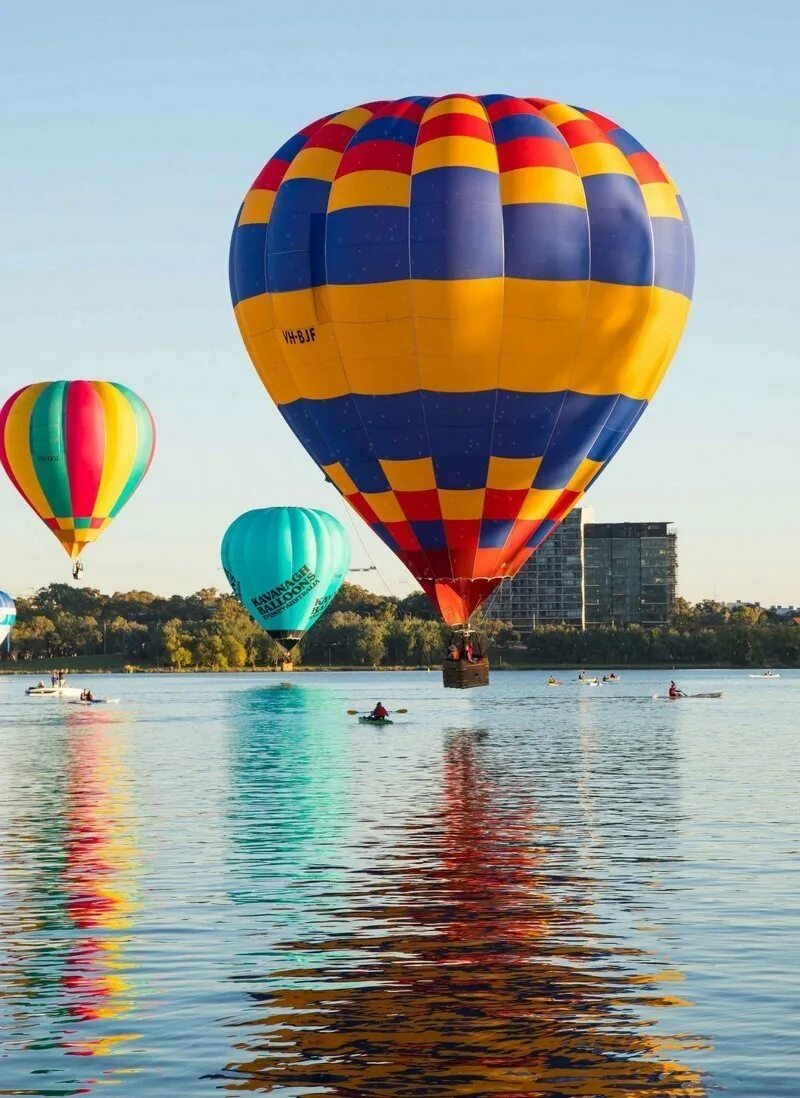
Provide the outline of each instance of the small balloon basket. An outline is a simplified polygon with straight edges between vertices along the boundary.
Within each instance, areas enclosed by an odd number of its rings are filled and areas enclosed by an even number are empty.
[[[444,687],[449,688],[464,689],[489,685],[489,661],[485,656],[470,663],[464,660],[454,661],[448,658],[443,661],[442,666]]]
[[[484,647],[480,637],[469,626],[452,634],[449,642],[448,653],[442,663],[443,681],[444,688],[465,689],[489,685],[489,660],[484,654]]]
[[[280,662],[280,670],[284,672],[292,672],[294,668],[293,665],[293,661],[290,659],[285,659]]]

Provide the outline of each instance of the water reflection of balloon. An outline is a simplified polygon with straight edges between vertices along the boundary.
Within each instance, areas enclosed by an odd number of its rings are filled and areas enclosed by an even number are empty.
[[[25,887],[7,894],[16,902],[7,911],[0,906],[0,924],[7,956],[3,994],[20,1035],[30,1026],[39,1048],[62,1048],[74,1056],[118,1055],[136,1038],[123,1023],[135,1002],[134,962],[129,951],[137,907],[137,851],[130,774],[125,757],[127,745],[118,725],[107,733],[101,719],[87,722],[78,709],[63,715],[68,729],[62,738],[35,741],[45,748],[41,756],[25,758],[26,773],[15,784],[25,795],[9,816],[15,834],[27,836],[25,844],[16,843],[15,849],[24,851],[24,863],[14,866]],[[121,1057],[103,1067],[106,1083],[138,1070]]]
[[[15,487],[75,561],[87,544],[95,541],[129,500],[149,468],[155,445],[155,430],[152,417],[143,400],[123,384],[101,381],[60,381],[28,385],[10,397],[0,412],[0,460]]]
[[[465,731],[448,736],[444,758],[441,805],[393,833],[392,854],[356,881],[345,876],[322,920],[308,919],[308,930],[273,944],[274,963],[261,978],[247,977],[253,1004],[245,1025],[237,1025],[237,1055],[224,1073],[232,1089],[301,1091],[322,1083],[335,1094],[406,1095],[432,1092],[471,1098],[476,1094],[558,1096],[584,1094],[599,1098],[638,1094],[659,1098],[700,1097],[706,1092],[697,1073],[673,1059],[692,1039],[654,1034],[644,1012],[661,1014],[681,1001],[660,991],[650,957],[632,948],[619,949],[613,934],[605,934],[592,898],[600,882],[570,873],[570,838],[539,817],[527,773],[510,774],[487,740]]]
[[[514,573],[566,516],[622,444],[652,398],[673,356],[688,314],[693,278],[692,240],[686,210],[674,183],[655,158],[622,127],[592,111],[533,97],[448,95],[368,103],[318,120],[291,137],[266,164],[249,190],[237,217],[230,252],[230,289],[241,334],[262,381],[300,442],[352,506],[416,577],[448,623],[463,624],[499,582]]]
[[[248,511],[237,518],[226,531],[221,548],[222,564],[235,595],[255,621],[288,649],[292,648],[321,616],[341,586],[349,568],[350,552],[347,536],[340,522],[327,512],[299,507],[272,507]]]
[[[10,649],[10,633],[16,621],[16,607],[12,598],[5,591],[0,591],[0,646],[7,641]]]

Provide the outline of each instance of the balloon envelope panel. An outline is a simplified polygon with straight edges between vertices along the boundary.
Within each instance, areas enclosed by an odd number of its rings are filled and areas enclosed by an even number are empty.
[[[503,577],[512,575],[564,518],[620,447],[650,401],[674,353],[688,315],[693,279],[692,233],[681,196],[663,167],[632,135],[598,113],[542,99],[458,94],[366,104],[317,121],[295,135],[268,161],[244,199],[234,229],[230,257],[231,291],[240,331],[260,377],[303,446],[353,507],[413,573],[450,623],[463,622]]]
[[[347,536],[340,522],[326,512],[296,507],[275,507],[249,511],[233,521],[223,538],[221,554],[223,567],[234,593],[256,622],[279,639],[295,641],[309,629],[325,610],[343,582],[349,568],[350,552]]]
[[[0,590],[0,646],[4,643],[8,637],[16,621],[16,609],[14,601],[9,595]]]
[[[132,495],[147,472],[154,453],[155,429],[151,414],[141,398],[124,385],[109,381],[75,381],[40,382],[23,388],[10,397],[0,412],[0,460],[15,487],[74,559],[102,533]]]

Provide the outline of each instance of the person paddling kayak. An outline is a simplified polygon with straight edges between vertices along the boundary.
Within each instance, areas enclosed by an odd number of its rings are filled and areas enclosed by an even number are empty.
[[[388,718],[388,710],[383,706],[382,702],[379,701],[375,707],[370,713],[369,716],[374,720],[382,720]]]
[[[669,698],[679,698],[686,697],[685,693],[679,688],[677,686],[675,682],[671,681],[669,689]]]

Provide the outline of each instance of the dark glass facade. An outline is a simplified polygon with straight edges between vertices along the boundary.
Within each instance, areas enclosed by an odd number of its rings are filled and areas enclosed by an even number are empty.
[[[511,622],[523,637],[543,624],[567,624],[581,628],[593,625],[623,626],[633,624],[651,627],[669,623],[676,594],[677,565],[676,536],[669,523],[584,523],[582,509],[575,509],[514,577],[501,584],[486,610],[486,617]]]
[[[585,590],[585,624],[620,625],[639,624],[647,628],[669,623],[676,594],[677,568],[676,533],[670,529],[670,523],[591,523],[584,526]]]
[[[576,508],[523,566],[513,579],[505,581],[498,589],[486,612],[487,617],[510,622],[524,636],[541,624],[567,624],[582,628],[584,624],[584,547],[582,510]]]

